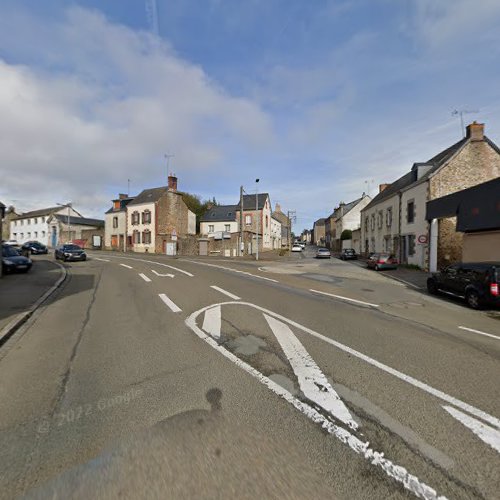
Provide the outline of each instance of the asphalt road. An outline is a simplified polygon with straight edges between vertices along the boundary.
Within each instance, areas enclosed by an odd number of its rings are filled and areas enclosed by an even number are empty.
[[[428,297],[380,275],[337,260],[315,262],[309,252],[284,263],[257,263],[101,253],[83,263],[68,264],[68,279],[51,301],[0,349],[0,497],[11,498],[25,494],[30,498],[163,498],[167,497],[242,498],[500,498],[500,322],[482,312],[471,311],[454,302]]]

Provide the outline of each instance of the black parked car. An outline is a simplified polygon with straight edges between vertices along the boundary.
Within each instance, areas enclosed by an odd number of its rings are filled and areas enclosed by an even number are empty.
[[[28,251],[33,254],[48,254],[48,248],[44,245],[41,243],[37,241],[29,241],[25,243],[24,243],[21,248],[23,250]]]
[[[500,262],[493,263],[463,263],[451,265],[440,272],[433,274],[427,281],[427,288],[430,294],[435,294],[441,292],[464,298],[469,306],[474,309],[478,309],[485,305],[500,307]]]
[[[11,246],[6,245],[2,245],[2,268],[4,273],[13,272],[28,272],[32,266],[32,262],[29,258],[22,256],[18,250]]]
[[[65,244],[56,248],[55,253],[55,259],[61,259],[65,261],[74,260],[78,260],[85,261],[87,256],[85,252],[82,248],[77,245],[73,244]]]
[[[340,257],[340,259],[345,260],[356,260],[358,257],[354,249],[350,248],[352,249],[344,249],[341,254]]]

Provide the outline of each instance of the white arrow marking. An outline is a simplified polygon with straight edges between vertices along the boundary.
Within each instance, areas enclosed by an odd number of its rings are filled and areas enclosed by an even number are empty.
[[[288,326],[284,323],[266,314],[263,315],[281,346],[291,365],[294,372],[298,379],[299,385],[303,393],[307,398],[321,407],[354,430],[358,428],[358,424],[354,420],[348,409],[338,395],[314,361]]]
[[[160,277],[168,277],[173,278],[176,276],[174,275],[169,273],[163,274],[159,273],[155,270],[151,270],[154,274]]]
[[[482,422],[450,406],[443,406],[444,409],[460,422],[467,427],[483,441],[494,449],[500,453],[500,431],[494,428],[489,426]]]
[[[222,307],[219,306],[209,309],[205,312],[203,326],[202,325],[203,330],[210,334],[214,338],[220,339],[221,331],[221,308]]]

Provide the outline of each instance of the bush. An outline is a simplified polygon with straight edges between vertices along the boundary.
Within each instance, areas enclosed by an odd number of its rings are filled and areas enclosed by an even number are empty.
[[[348,240],[352,239],[352,231],[348,229],[346,229],[342,231],[340,239],[343,240]]]
[[[285,249],[281,249],[279,252],[279,256],[281,257],[286,255],[288,251],[288,250],[284,248]]]

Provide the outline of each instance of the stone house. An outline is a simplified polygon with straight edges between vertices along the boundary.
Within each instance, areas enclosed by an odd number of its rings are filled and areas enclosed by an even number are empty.
[[[425,217],[426,205],[428,201],[453,193],[496,178],[500,176],[500,150],[491,140],[484,135],[484,125],[475,122],[467,126],[466,136],[462,139],[425,162],[415,163],[410,171],[382,190],[362,211],[362,235],[365,251],[388,251],[396,254],[402,263],[414,264],[429,270],[462,260],[462,234],[455,231],[456,217],[443,218],[429,223]],[[430,267],[429,242],[432,238],[437,241],[436,250],[437,254]]]
[[[5,209],[4,218],[3,216],[2,224],[1,239],[6,240],[10,239],[10,223],[20,215],[16,213],[14,206],[10,206]],[[0,208],[2,205],[0,201],[0,203]]]
[[[281,226],[281,243],[282,247],[288,247],[291,236],[291,221],[289,217],[283,212],[279,203],[275,203],[275,209],[272,213],[272,217],[276,220],[280,222]]]
[[[131,201],[126,205],[127,221],[127,248],[135,252],[164,253],[173,248],[175,253],[177,246],[177,238],[182,237],[196,233],[196,215],[190,211],[182,198],[182,193],[177,191],[177,177],[170,175],[168,179],[168,186],[146,189],[141,192]]]
[[[321,218],[317,220],[316,220],[313,225],[313,244],[320,246],[323,246],[325,243],[325,218]]]
[[[135,198],[129,196],[126,194],[119,194],[117,199],[112,200],[112,206],[105,214],[105,225],[104,248],[113,250],[126,251],[127,247],[126,243],[127,239],[127,213],[126,206]]]
[[[237,218],[238,205],[214,205],[204,213],[200,220],[200,235],[207,237],[214,237],[214,235],[221,235],[224,233],[237,233],[239,230],[239,224]]]

